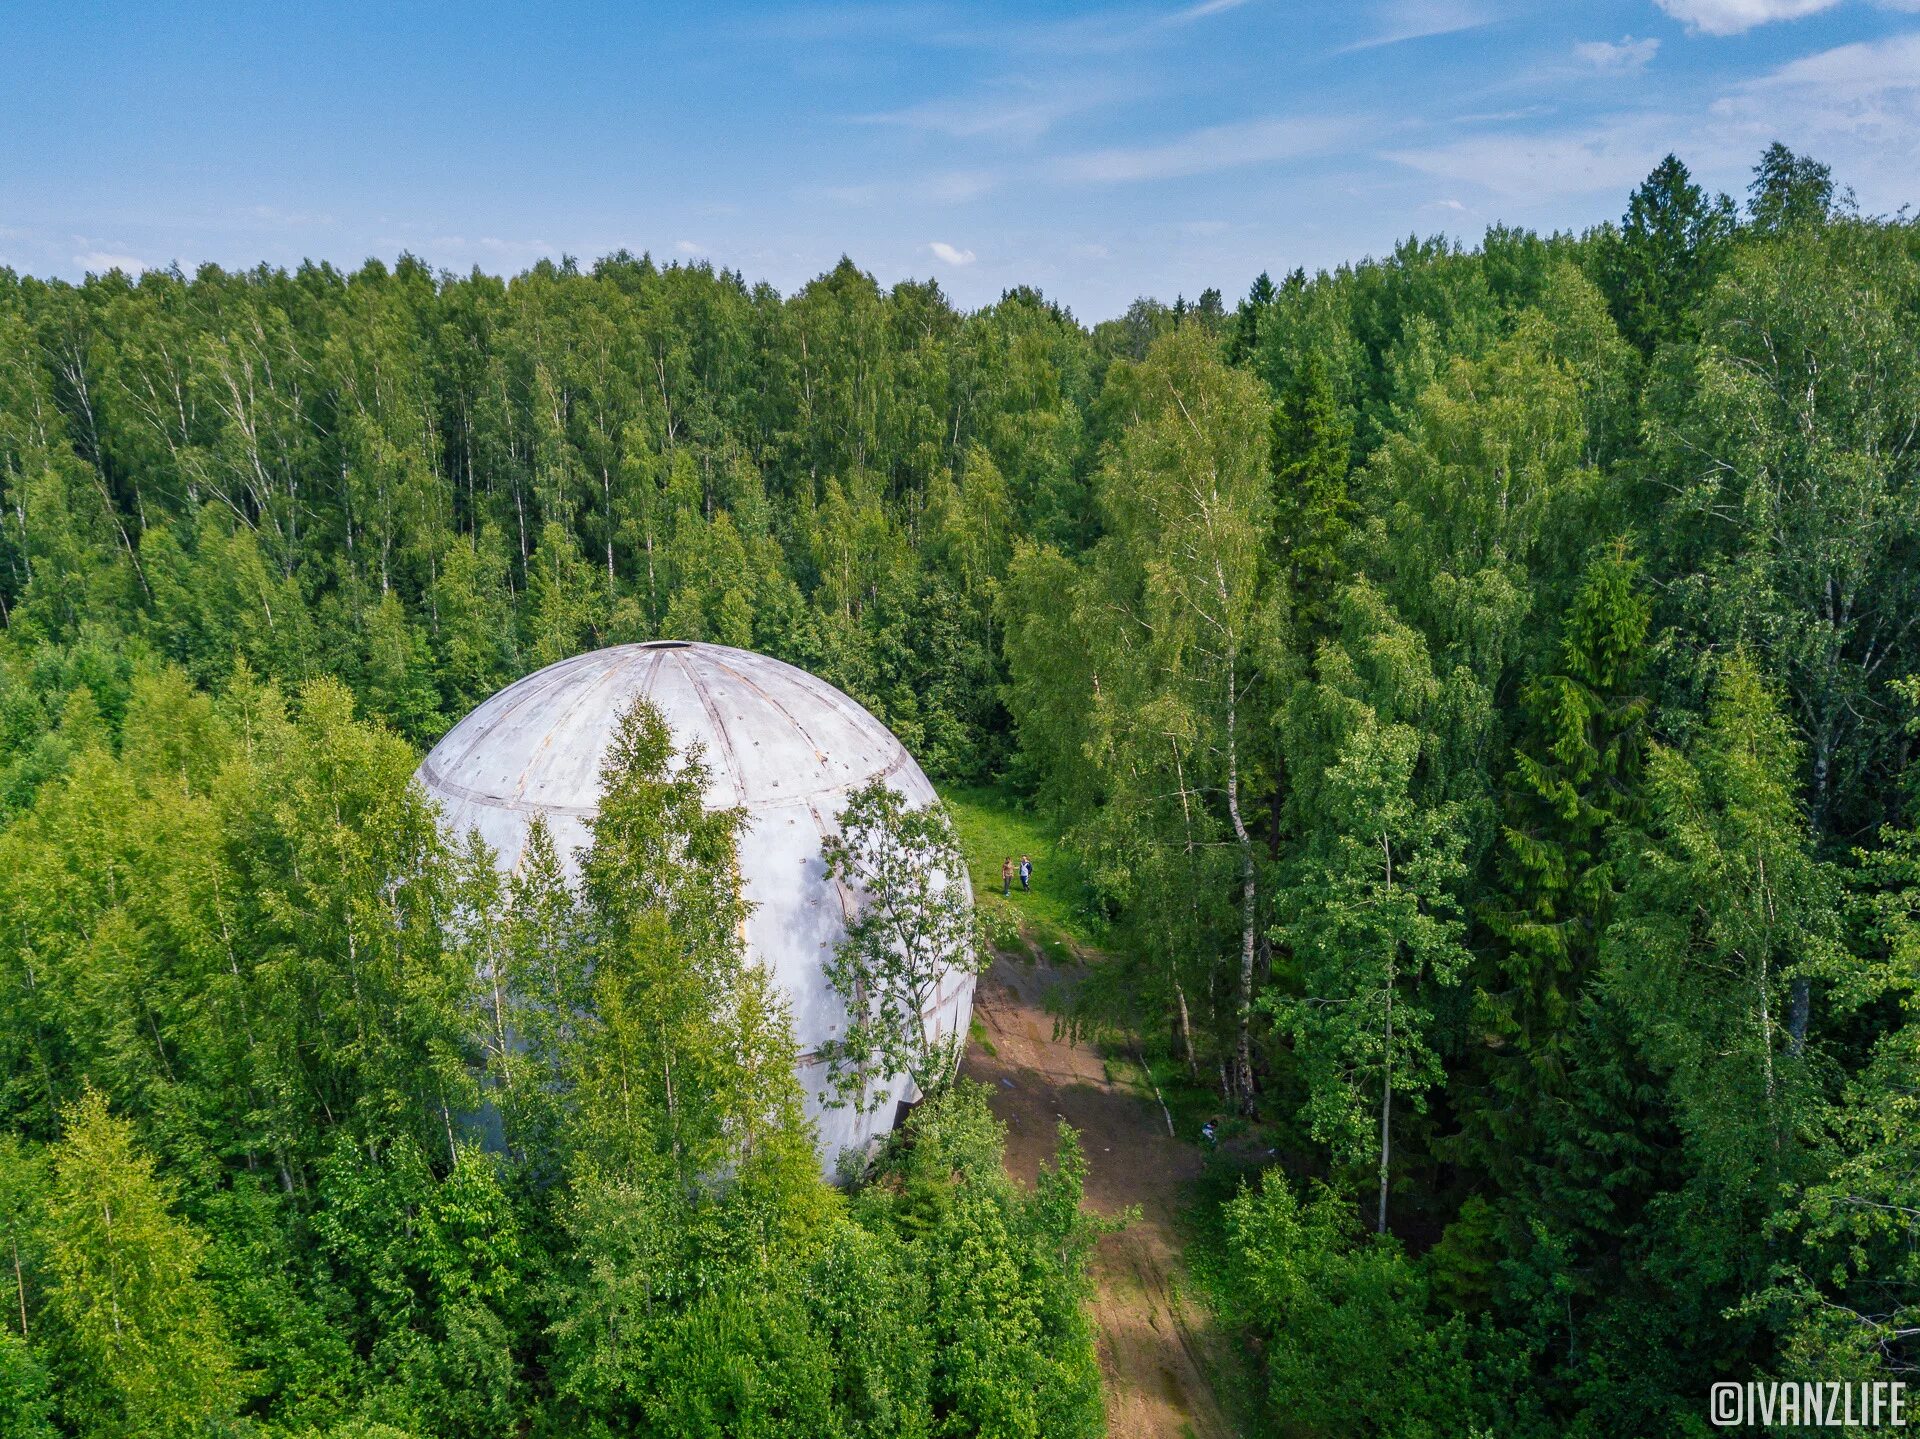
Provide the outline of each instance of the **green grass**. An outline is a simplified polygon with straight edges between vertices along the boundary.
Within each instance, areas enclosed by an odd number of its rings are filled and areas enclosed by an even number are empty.
[[[991,1058],[997,1056],[997,1048],[988,1037],[984,1024],[977,1012],[971,1017],[969,1027],[969,1046],[981,1051]]]
[[[1013,795],[1000,789],[953,787],[941,794],[954,819],[978,904],[991,920],[1017,920],[1035,942],[1053,959],[1070,959],[1073,948],[1099,947],[1100,935],[1082,906],[1087,892],[1076,865],[1048,828],[1033,815],[1017,808]],[[1034,870],[1031,892],[1020,892],[1016,869],[1022,854],[1032,857]],[[1001,897],[1001,864],[1009,855],[1016,865],[1012,897]]]

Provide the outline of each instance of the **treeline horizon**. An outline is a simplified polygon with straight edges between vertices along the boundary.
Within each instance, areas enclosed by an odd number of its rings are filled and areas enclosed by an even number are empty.
[[[0,271],[0,1117],[0,1233],[14,1246],[0,1378],[46,1433],[894,1432],[911,1412],[934,1434],[1098,1432],[1075,1154],[1034,1198],[1007,1188],[980,1096],[960,1089],[850,1197],[772,1162],[797,1142],[779,1120],[765,1184],[702,1186],[675,1146],[673,1090],[628,1128],[596,1096],[656,1032],[698,1055],[700,1121],[729,1144],[781,1109],[777,1022],[732,1040],[701,1020],[671,956],[738,978],[711,917],[728,896],[688,880],[651,909],[618,888],[470,901],[487,868],[434,832],[409,775],[416,756],[484,697],[539,666],[602,645],[667,637],[742,645],[814,671],[874,710],[939,783],[996,784],[1059,828],[1087,914],[1112,940],[1068,1018],[1082,1035],[1123,1032],[1275,1161],[1199,1221],[1198,1275],[1223,1325],[1260,1358],[1249,1422],[1272,1434],[1691,1433],[1718,1379],[1906,1377],[1920,1332],[1920,790],[1920,229],[1858,214],[1823,165],[1775,144],[1740,202],[1703,191],[1671,155],[1594,231],[1403,242],[1391,255],[1084,325],[1031,289],[963,314],[929,281],[881,287],[848,260],[785,298],[734,273],[625,255],[454,278],[415,261],[43,282]],[[554,1051],[565,1097],[505,1155],[481,1150],[456,1098],[508,1081],[475,946],[548,987],[606,973]],[[163,1272],[192,1304],[148,1303],[132,1344],[87,1285]],[[640,764],[626,833],[698,834],[683,797]],[[125,1262],[84,1201],[119,1185],[146,1219],[149,1250]],[[159,1374],[203,1374],[196,1404],[144,1418]],[[869,1365],[861,1306],[889,1316],[899,1340]]]

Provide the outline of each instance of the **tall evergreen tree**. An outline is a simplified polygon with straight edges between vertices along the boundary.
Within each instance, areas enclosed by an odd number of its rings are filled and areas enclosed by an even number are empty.
[[[1341,573],[1341,551],[1358,509],[1349,495],[1348,478],[1352,438],[1351,420],[1334,393],[1329,366],[1317,349],[1302,359],[1278,398],[1271,423],[1275,487],[1275,527],[1279,567],[1286,580],[1293,622],[1304,634],[1317,637],[1332,621],[1333,589]]]
[[[1549,1092],[1565,1061],[1561,1041],[1609,919],[1617,882],[1611,860],[1617,822],[1633,820],[1638,805],[1648,703],[1642,684],[1652,606],[1639,587],[1639,563],[1620,544],[1590,563],[1564,622],[1556,671],[1533,679],[1523,694],[1528,724],[1509,784],[1503,829],[1502,878],[1508,901],[1486,917],[1504,943],[1495,987],[1482,998],[1503,1050],[1524,1062],[1524,1074],[1497,1064],[1506,1110],[1524,1106],[1537,1085]]]
[[[1736,224],[1732,203],[1726,196],[1708,196],[1676,155],[1668,154],[1633,193],[1618,231],[1600,250],[1604,284],[1623,334],[1648,353],[1665,341],[1689,338],[1695,331],[1693,312],[1713,282]]]

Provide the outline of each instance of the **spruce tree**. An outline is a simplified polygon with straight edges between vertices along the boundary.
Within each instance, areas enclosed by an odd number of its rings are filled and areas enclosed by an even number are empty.
[[[1620,542],[1589,565],[1563,624],[1557,671],[1531,680],[1522,694],[1525,728],[1507,787],[1499,866],[1504,903],[1488,908],[1485,921],[1502,941],[1493,987],[1481,993],[1481,1010],[1495,1046],[1492,1069],[1506,1110],[1565,1072],[1563,1037],[1608,917],[1615,884],[1609,853],[1615,823],[1637,805],[1648,705],[1641,680],[1652,607],[1639,586],[1639,564]],[[1523,1072],[1513,1069],[1504,1056],[1521,1059]]]
[[[1334,587],[1341,576],[1341,551],[1357,511],[1347,486],[1352,444],[1352,420],[1333,389],[1330,370],[1322,351],[1310,349],[1290,376],[1272,415],[1273,466],[1275,479],[1274,522],[1279,569],[1288,584],[1295,626],[1316,639],[1330,623]]]
[[[1711,285],[1735,227],[1733,204],[1727,196],[1708,197],[1676,155],[1668,154],[1633,193],[1619,228],[1599,251],[1605,287],[1623,334],[1648,353],[1662,343],[1694,334],[1692,312]]]

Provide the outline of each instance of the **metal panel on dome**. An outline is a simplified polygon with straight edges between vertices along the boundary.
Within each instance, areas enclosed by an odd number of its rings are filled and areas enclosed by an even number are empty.
[[[824,976],[824,965],[844,935],[848,898],[827,878],[820,850],[849,792],[877,776],[914,803],[932,803],[935,790],[897,738],[853,699],[811,674],[767,656],[725,646],[678,641],[613,647],[564,660],[517,681],[485,701],[443,738],[421,764],[418,777],[454,834],[476,829],[509,870],[519,864],[533,815],[544,815],[570,878],[600,796],[599,772],[615,720],[639,696],[658,708],[683,753],[697,744],[711,773],[705,804],[746,811],[738,846],[744,894],[754,907],[745,928],[749,955],[768,970],[787,996],[802,1060],[799,1073],[824,1169],[832,1174],[841,1149],[865,1146],[891,1127],[895,1101],[916,1098],[904,1077],[894,1078],[883,1101],[870,1115],[830,1109],[824,1103],[829,1075],[812,1057],[821,1042],[845,1031],[846,1010]],[[946,1035],[965,1029],[970,1013],[973,977],[957,970],[941,988],[928,1027]]]

